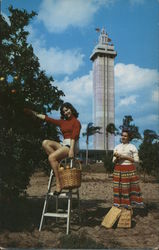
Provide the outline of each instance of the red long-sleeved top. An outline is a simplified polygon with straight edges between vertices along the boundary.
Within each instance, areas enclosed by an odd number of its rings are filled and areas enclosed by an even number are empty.
[[[59,120],[51,118],[47,116],[45,116],[45,119],[46,121],[56,125],[59,126],[63,135],[64,139],[73,139],[78,140],[79,138],[79,137],[81,126],[80,122],[78,121],[73,115],[71,119],[67,120],[59,119]]]

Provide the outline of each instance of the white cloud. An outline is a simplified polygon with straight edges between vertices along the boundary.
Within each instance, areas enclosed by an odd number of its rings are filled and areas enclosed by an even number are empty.
[[[40,32],[39,34],[39,30],[32,27],[34,26],[31,25],[29,25],[25,27],[25,30],[29,32],[29,36],[27,37],[28,41],[28,43],[32,44],[32,46],[33,46],[35,50],[38,50],[36,51],[40,50],[41,47],[45,47],[46,43],[45,37],[44,37],[43,33]]]
[[[154,90],[152,93],[152,100],[158,103],[159,105],[159,88],[158,90]]]
[[[43,22],[45,26],[48,30],[50,32],[58,32],[56,33],[62,32],[68,28],[69,26],[76,27],[81,27],[79,28],[86,26],[92,21],[93,17],[93,15],[97,12],[100,7],[105,5],[106,6],[114,2],[113,0],[99,0],[101,1],[95,0],[43,0],[40,6],[40,10],[38,16],[38,20]]]
[[[64,100],[72,103],[75,105],[85,106],[92,97],[93,93],[92,73],[92,71],[89,72],[89,73],[90,74],[80,77],[76,78],[72,80],[69,80],[69,78],[67,76],[63,81],[59,82],[54,82],[54,85],[56,85],[61,89],[64,91],[65,95]]]
[[[115,77],[116,91],[121,91],[127,92],[144,88],[151,86],[155,83],[158,82],[159,77],[159,73],[158,71],[154,69],[140,68],[140,67],[133,64],[130,64],[126,65],[122,63],[119,63],[115,65]]]
[[[157,70],[152,69],[142,68],[136,65],[132,64],[125,65],[125,64],[120,63],[115,66],[115,81],[116,89],[115,87],[116,95],[116,124],[117,126],[122,123],[117,124],[120,117],[123,118],[125,114],[130,114],[134,119],[135,124],[139,127],[140,130],[150,129],[155,130],[158,128],[158,124],[159,118],[156,111],[156,105],[159,101],[159,96],[158,92],[156,88],[154,88],[158,82],[159,74]],[[119,96],[125,96],[121,99],[119,99]]]
[[[71,50],[67,50],[63,51],[58,48],[51,48],[47,50],[46,48],[39,48],[41,49],[37,51],[37,55],[40,61],[40,64],[43,69],[47,71],[46,72],[50,74],[57,75],[65,74],[70,75],[79,69],[79,68],[83,63],[83,61],[84,55],[80,53],[78,49]]]
[[[85,132],[86,132],[86,128],[88,124],[84,123],[82,123],[82,126],[80,134],[80,149],[86,149],[86,136],[81,135]],[[93,136],[90,136],[89,139],[89,146],[88,144],[89,149],[92,149],[93,147]]]
[[[11,25],[10,19],[9,18],[6,14],[2,12],[2,16],[8,24],[9,25]]]
[[[159,115],[155,114],[150,114],[146,115],[146,113],[144,116],[140,116],[140,117],[135,119],[135,125],[136,123],[138,127],[139,125],[139,128],[148,129],[153,129],[151,130],[158,128],[159,119]]]
[[[134,104],[136,104],[136,98],[139,96],[135,95],[131,95],[131,96],[126,97],[120,100],[119,104],[117,105],[120,106],[126,106]]]
[[[54,76],[59,75],[64,75],[62,74],[70,75],[72,74],[80,68],[84,63],[84,54],[81,53],[79,49],[73,49],[61,50],[60,48],[56,47],[57,48],[52,47],[47,49],[45,45],[45,38],[41,34],[39,35],[37,30],[36,30],[32,28],[34,27],[30,26],[26,29],[30,32],[28,41],[31,42],[34,49],[34,51],[39,60],[41,68],[46,71],[46,73]]]
[[[85,139],[82,135],[83,132],[85,132],[86,128],[88,122],[92,122],[92,104],[93,88],[92,75],[92,71],[90,71],[88,75],[86,75],[70,80],[69,77],[65,77],[65,79],[64,80],[59,82],[57,81],[53,82],[54,86],[58,86],[59,89],[62,89],[65,94],[65,97],[63,97],[64,102],[68,102],[72,103],[79,113],[79,120],[81,121],[82,127],[81,131],[80,148],[84,148],[86,147],[85,143]],[[91,148],[91,141],[90,139],[89,147]]]

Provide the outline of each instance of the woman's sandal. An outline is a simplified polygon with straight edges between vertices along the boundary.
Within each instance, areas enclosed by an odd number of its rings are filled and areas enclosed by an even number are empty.
[[[55,196],[56,196],[60,195],[61,191],[62,190],[58,191],[55,190],[53,194]]]
[[[61,193],[61,189],[60,185],[57,184],[56,187],[57,190],[55,190],[53,194],[56,196],[57,196]],[[60,191],[57,191],[58,189]]]

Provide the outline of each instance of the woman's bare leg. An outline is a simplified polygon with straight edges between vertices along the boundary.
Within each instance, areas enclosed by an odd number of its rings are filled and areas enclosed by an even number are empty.
[[[56,179],[56,191],[59,192],[61,191],[61,189],[59,177],[58,171],[59,161],[63,159],[68,156],[69,150],[69,148],[67,147],[62,147],[62,146],[54,152],[50,154],[48,158],[51,166],[53,168]]]
[[[58,149],[62,147],[63,146],[59,145],[61,144],[55,141],[47,140],[47,139],[42,142],[42,146],[47,154],[48,155],[49,155],[54,152]]]

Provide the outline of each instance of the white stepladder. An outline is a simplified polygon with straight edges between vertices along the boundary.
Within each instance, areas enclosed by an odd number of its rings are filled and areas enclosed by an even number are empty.
[[[62,191],[58,196],[54,196],[53,192],[51,192],[51,187],[54,175],[54,174],[53,170],[51,170],[49,179],[48,184],[48,188],[44,203],[41,219],[39,229],[40,232],[41,230],[43,225],[44,219],[44,217],[55,217],[57,223],[57,218],[66,218],[67,220],[66,234],[68,235],[69,234],[70,224],[71,211],[72,203],[72,196],[75,195],[76,195],[78,202],[78,209],[80,212],[80,204],[79,191],[78,187],[75,191],[71,189],[70,189],[67,191]],[[55,197],[56,207],[56,211],[55,213],[46,211],[48,210],[48,202],[51,197]],[[60,199],[67,199],[67,210],[62,212],[59,210],[62,210],[58,208],[58,200]],[[71,164],[72,166],[72,162],[71,160]]]

